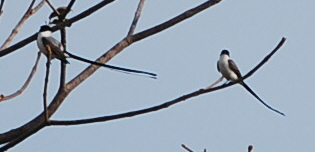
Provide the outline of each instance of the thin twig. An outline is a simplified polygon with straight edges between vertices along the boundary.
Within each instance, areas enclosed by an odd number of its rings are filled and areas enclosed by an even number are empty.
[[[49,75],[50,71],[50,64],[52,52],[51,53],[50,47],[46,47],[48,48],[46,49],[48,53],[47,54],[46,72],[44,85],[43,98],[43,103],[44,109],[45,119],[47,123],[49,119],[47,108],[47,102],[48,90],[47,92],[48,88]]]
[[[0,134],[0,144],[8,143],[0,148],[0,151],[6,150],[12,147],[25,139],[44,127],[45,127],[45,121],[44,114],[42,113],[32,120],[22,126],[4,133]],[[95,67],[90,67],[86,69],[87,73],[83,72],[84,73],[79,74],[79,78],[75,78],[78,79],[72,83],[68,83],[68,84],[63,90],[59,89],[48,108],[48,114],[51,115],[56,112],[56,111],[60,106],[64,100],[75,87],[80,83],[78,80],[86,79],[91,73]],[[65,26],[66,25],[70,24],[82,19],[103,7],[108,4],[115,0],[104,0],[73,18],[64,22]],[[12,52],[22,47],[36,39],[36,34],[33,34],[32,36],[0,52],[0,57]],[[105,62],[107,61],[117,54],[123,49],[129,45],[131,41],[130,37],[129,39],[125,39],[114,46],[108,54],[104,61]],[[211,0],[196,7],[200,7],[202,9],[194,10],[193,14],[200,12],[204,10],[204,6],[209,7],[219,2],[219,0]],[[184,13],[174,18],[182,18],[182,16],[191,15]],[[26,134],[21,140],[17,140],[13,141],[13,139],[22,138],[20,134]],[[171,26],[165,26],[161,27],[155,28],[167,28]],[[59,27],[55,27],[54,30],[58,30]]]
[[[34,66],[33,67],[31,72],[29,76],[22,87],[19,90],[12,94],[7,96],[1,95],[0,100],[0,102],[3,101],[11,99],[21,94],[27,87],[31,81],[36,71],[37,67],[41,54],[42,53],[38,52],[37,58]]]
[[[46,2],[45,0],[42,0],[38,5],[34,7],[32,12],[34,13],[38,11]]]
[[[259,69],[262,65],[266,63],[271,56],[283,45],[286,39],[282,37],[282,39],[275,49],[269,54],[255,67],[240,80],[235,81],[230,83],[221,85],[216,87],[205,89],[201,89],[188,94],[182,96],[170,101],[166,102],[162,104],[143,109],[113,115],[98,117],[93,118],[76,120],[62,121],[51,120],[48,125],[74,125],[87,124],[99,122],[103,122],[113,120],[129,117],[131,117],[139,115],[156,111],[167,108],[180,102],[186,101],[188,99],[199,96],[199,95],[207,93],[226,88],[227,87],[231,86],[238,83],[238,81],[241,81],[246,79],[247,78]]]
[[[3,12],[2,7],[3,9],[4,1],[5,0],[1,0],[0,3],[0,18]]]
[[[64,24],[60,26],[60,22],[61,23],[67,20],[65,17],[66,17],[66,15],[73,9],[71,9],[75,2],[75,0],[71,0],[69,4],[67,5],[69,6],[62,6],[57,8],[57,12],[58,11],[60,15],[59,15],[54,12],[50,14],[49,19],[51,20],[52,18],[57,16],[59,18],[57,19],[52,20],[54,21],[50,21],[50,24],[55,24],[55,25],[60,27],[61,29],[66,26],[70,27],[72,23],[66,24]]]
[[[213,6],[221,1],[222,0],[210,0],[197,6],[169,20],[158,25],[138,33],[131,36],[125,38],[119,42],[108,51],[96,60],[101,63],[105,63],[109,61],[112,58],[119,53],[124,49],[130,45],[141,40],[150,36],[152,36],[157,33],[167,29],[175,25],[180,22],[185,20],[201,12],[207,8]],[[73,89],[81,83],[87,78],[95,72],[100,67],[90,66],[89,66],[77,76],[67,83],[67,86],[69,90]],[[0,51],[0,55],[1,57],[1,53]]]
[[[181,146],[186,150],[189,152],[195,152],[186,146],[187,145],[182,144]]]
[[[18,33],[20,30],[22,26],[25,22],[34,12],[33,13],[32,8],[36,0],[32,0],[32,1],[29,7],[26,12],[18,23],[12,31],[10,35],[6,40],[2,46],[1,45],[0,50],[2,50],[6,48],[7,48],[8,44],[9,46],[10,44],[15,37]]]
[[[56,12],[57,16],[60,16],[60,14],[55,7],[51,4],[49,0],[45,0],[49,6],[54,12],[55,14]]]
[[[61,20],[65,19],[66,15],[71,11],[74,4],[76,0],[71,0],[67,7],[66,11],[62,14],[61,13],[60,19],[63,19]],[[72,23],[68,24],[71,25],[71,24]]]
[[[143,5],[144,7],[145,0],[140,0],[140,3],[139,1],[138,7],[135,13],[133,21],[131,25],[127,36],[129,36],[133,34],[137,25],[139,19],[142,11]]]
[[[65,22],[63,26],[68,26],[75,22],[76,22],[92,14],[103,7],[110,3],[114,1],[115,0],[105,0],[97,4],[85,11],[84,11],[71,19],[70,21],[70,19],[66,21]],[[37,36],[37,32],[15,44],[10,47],[4,49],[0,49],[0,57],[4,56],[17,50],[25,46],[35,40],[36,40]],[[69,3],[68,8],[69,10],[67,11],[70,11],[72,6],[74,4],[75,0],[73,0]],[[58,30],[62,27],[60,26],[54,26],[56,27],[52,27],[53,31],[53,32]],[[44,0],[37,6],[42,6],[46,1]],[[35,10],[37,7],[34,9]],[[70,5],[71,7],[69,7]]]

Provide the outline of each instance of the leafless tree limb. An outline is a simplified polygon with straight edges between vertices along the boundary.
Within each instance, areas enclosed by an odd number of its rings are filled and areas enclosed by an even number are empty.
[[[63,27],[71,25],[71,24],[87,17],[108,4],[116,0],[105,0],[101,2],[84,11],[76,16],[68,20],[65,20],[63,23],[58,26],[52,27],[53,31],[54,32],[62,28]],[[36,33],[13,45],[12,46],[2,50],[1,48],[0,51],[0,57],[4,56],[17,50],[25,46],[35,40],[36,40],[37,32]],[[69,4],[69,5],[74,3],[75,1],[76,0],[72,0]],[[68,5],[69,12],[71,9]]]
[[[139,5],[138,3],[138,7],[135,13],[133,21],[131,25],[128,33],[127,36],[131,36],[133,34],[136,27],[142,11],[143,5],[144,7],[145,0],[140,0]]]
[[[0,3],[0,18],[3,12],[2,7],[3,9],[4,1],[5,0],[1,0]]]
[[[181,146],[186,150],[189,152],[195,152],[186,146],[187,145],[182,144]]]
[[[100,117],[85,119],[77,120],[63,121],[51,120],[48,125],[76,125],[87,124],[91,123],[102,122],[119,119],[123,118],[136,116],[139,115],[156,111],[167,108],[180,102],[182,102],[188,99],[207,93],[226,88],[227,87],[231,86],[238,83],[240,81],[244,80],[250,76],[269,60],[274,53],[279,50],[279,49],[284,43],[286,39],[287,38],[282,38],[282,39],[273,51],[269,54],[256,66],[241,79],[234,82],[232,82],[215,87],[206,89],[201,89],[188,94],[182,96],[175,99],[156,106],[151,107],[139,110],[132,111],[124,113],[119,114]]]
[[[45,124],[44,112],[32,120],[24,125],[20,127],[1,134],[0,135],[0,144],[8,143],[4,147],[0,148],[0,151],[8,149],[13,146],[17,144],[44,127],[45,127],[46,123]],[[60,88],[48,107],[48,113],[49,117],[57,110],[64,100],[75,87],[80,83],[78,80],[87,79],[85,71],[88,73],[93,72],[97,66],[90,66],[85,70],[77,77],[68,83],[64,88]],[[115,0],[105,0],[78,15],[72,18],[73,19],[66,20],[64,24],[72,23],[81,19],[89,15],[110,3]],[[212,1],[208,1],[196,7],[197,8],[199,7],[200,9],[192,9],[196,12],[191,12],[187,14],[186,12],[182,14],[175,18],[176,22],[172,24],[174,25],[179,22],[176,18],[180,18],[181,21],[190,17],[184,17],[182,16],[188,15],[191,17],[193,13],[193,15],[204,10],[204,9],[209,7],[221,1],[218,0],[214,0]],[[120,42],[111,49],[113,52],[109,51],[105,56],[104,61],[108,60],[118,53],[124,48],[128,46],[131,38],[126,38]],[[33,34],[32,36],[0,52],[0,57],[12,52],[15,50],[24,46],[28,43],[32,41],[36,38],[36,34]],[[167,26],[157,26],[150,29],[154,31],[155,28],[160,31],[172,26],[171,21],[166,22]],[[143,36],[147,37],[150,36],[146,34],[142,34],[139,38],[144,38]],[[54,29],[56,30],[59,28],[57,27]],[[150,32],[154,34],[157,32]],[[119,51],[114,51],[117,49]]]
[[[204,3],[200,4],[200,5],[193,8],[163,23],[143,31],[133,35],[125,38],[119,42],[108,51],[96,60],[98,61],[96,62],[104,63],[108,62],[108,61],[123,50],[123,49],[136,42],[153,35],[157,33],[167,29],[186,19],[187,19],[208,8],[220,2],[222,0],[209,0]],[[69,92],[70,91],[72,90],[81,83],[92,74],[100,67],[92,65],[83,70],[78,76],[77,76],[69,82],[66,84]]]
[[[76,0],[71,0],[67,7],[67,11],[66,9],[65,13],[61,14],[60,18],[63,20],[64,18],[65,20],[66,15],[71,11],[74,4]],[[70,25],[70,24],[69,23],[69,25]]]
[[[48,47],[47,52],[48,52],[47,55],[46,70],[45,80],[44,84],[43,99],[43,104],[45,117],[45,121],[48,122],[49,119],[47,109],[47,95],[49,77],[51,60],[51,53],[52,53],[50,49]]]
[[[45,0],[42,0],[38,5],[33,8],[33,14],[39,10],[41,7],[42,9],[42,6],[46,3]]]
[[[155,34],[168,28],[186,19],[211,6],[221,1],[218,0],[210,0],[200,5],[195,8],[185,12],[182,14],[166,22],[139,33],[127,37],[117,44],[106,53],[99,58],[99,61],[103,62],[107,62],[113,57],[120,52],[125,48],[133,43]],[[99,117],[92,121],[99,121],[102,119],[106,121],[116,119],[133,116],[158,110],[169,107],[174,104],[196,96],[206,93],[210,92],[230,86],[235,84],[245,79],[250,76],[269,60],[272,55],[282,46],[285,41],[285,38],[283,38],[276,48],[267,56],[253,69],[249,72],[240,80],[230,83],[222,85],[217,87],[206,89],[202,89],[180,97],[171,101],[165,103],[154,107],[149,108],[110,116]],[[44,113],[33,119],[33,120],[19,128],[9,131],[6,133],[0,134],[0,143],[10,142],[5,146],[14,144],[13,140],[14,141],[18,141],[23,138],[24,139],[36,132],[45,126],[44,119]],[[93,72],[97,70],[97,67],[93,66],[89,66],[88,68],[83,71],[80,75],[69,82],[65,87],[60,89],[48,107],[48,113],[50,117],[62,103],[63,101],[72,90],[84,80],[90,76]],[[83,18],[89,15],[95,11],[113,1],[104,1],[103,6],[99,7],[100,3],[89,9],[93,11],[84,12],[78,15],[70,20],[63,22],[64,26]],[[55,27],[55,31],[56,30],[62,27]],[[56,124],[49,124],[52,125],[58,125]],[[82,123],[80,122],[74,122],[77,123]]]
[[[49,6],[54,12],[55,14],[56,12],[57,16],[60,16],[60,14],[55,7],[51,4],[49,0],[45,0]]]
[[[33,14],[35,13],[33,12],[32,8],[36,0],[32,0],[32,1],[29,7],[26,12],[18,23],[12,31],[12,32],[9,37],[8,37],[4,43],[0,48],[0,50],[2,50],[6,48],[7,48],[8,44],[9,46],[10,44],[14,38],[18,33],[22,26],[29,17]]]
[[[36,71],[39,60],[41,56],[41,54],[42,53],[38,52],[37,58],[34,66],[33,67],[31,72],[29,76],[25,82],[21,89],[20,89],[14,93],[10,95],[6,96],[2,95],[0,95],[0,102],[3,101],[11,99],[21,94],[27,87],[31,81]]]

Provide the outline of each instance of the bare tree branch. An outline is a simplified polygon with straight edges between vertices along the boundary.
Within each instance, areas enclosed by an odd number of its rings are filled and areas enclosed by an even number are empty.
[[[171,19],[163,23],[156,26],[143,31],[136,34],[132,36],[131,41],[132,42],[140,41],[141,40],[149,36],[151,36],[157,33],[169,28],[186,19],[191,17],[208,8],[220,2],[222,0],[208,0],[202,4],[183,13],[174,18]]]
[[[60,16],[60,14],[55,7],[51,4],[49,0],[45,0],[49,6],[53,11],[53,12],[57,14],[57,16]]]
[[[189,152],[195,152],[186,146],[187,145],[182,144],[181,146],[186,150]]]
[[[58,26],[52,27],[53,32],[54,32],[62,28],[63,27],[71,25],[71,24],[80,20],[92,14],[98,10],[102,8],[108,4],[116,0],[105,0],[101,2],[86,10],[74,17],[68,20],[66,20],[61,24]],[[35,40],[36,40],[37,32],[36,33],[13,45],[12,46],[2,50],[1,48],[0,51],[0,57],[4,56],[17,50],[25,46]],[[74,3],[74,0],[72,0],[69,5]],[[71,9],[68,5],[69,12]]]
[[[105,62],[109,60],[121,51],[126,47],[135,42],[152,35],[158,32],[166,29],[190,17],[219,2],[221,0],[211,0],[196,7],[197,9],[193,9],[178,16],[174,18],[176,20],[173,22],[167,22],[158,26],[154,27],[136,35],[128,37],[124,39],[116,45],[108,52],[101,57],[99,61]],[[21,127],[9,131],[0,135],[0,143],[8,143],[4,147],[0,148],[0,150],[3,150],[11,145],[17,144],[36,132],[42,128],[46,126],[44,113],[43,113]],[[88,73],[92,74],[98,67],[90,66],[82,72],[79,76],[74,79],[80,80],[82,81],[70,81],[64,88],[60,88],[48,107],[48,116],[50,117],[59,107],[72,90],[85,79],[90,75],[84,75]],[[100,3],[87,10],[73,18],[65,21],[59,26],[54,27],[54,30],[57,30],[61,28],[65,25],[68,25],[89,15],[106,5],[115,0],[105,0]],[[36,33],[25,41],[19,43],[11,47],[0,52],[0,57],[14,51],[16,49],[22,47],[36,38]]]
[[[138,7],[135,13],[133,21],[131,25],[128,33],[127,36],[131,36],[133,34],[136,27],[142,11],[143,5],[144,7],[145,0],[140,0],[139,5],[138,3]]]
[[[156,111],[167,108],[180,102],[182,102],[188,99],[207,93],[226,88],[227,87],[231,86],[238,83],[240,81],[244,80],[250,76],[269,60],[274,53],[279,50],[279,49],[284,43],[286,39],[287,38],[282,38],[282,39],[274,50],[269,54],[256,66],[241,79],[230,83],[221,85],[216,87],[205,89],[201,89],[188,94],[182,96],[175,99],[156,106],[151,107],[139,110],[132,111],[124,113],[119,114],[100,117],[85,119],[77,120],[63,121],[51,120],[48,125],[76,125],[94,123],[98,122],[102,122],[119,119],[123,118],[136,116],[139,115]]]
[[[49,119],[47,109],[47,94],[49,77],[51,60],[51,55],[52,53],[49,47],[46,48],[48,49],[46,49],[48,53],[47,54],[46,70],[45,80],[44,84],[43,99],[43,103],[44,111],[43,109],[45,116],[45,120],[47,123]]]
[[[8,44],[9,46],[10,44],[14,38],[18,33],[22,26],[29,17],[33,14],[35,13],[32,10],[32,8],[36,0],[32,0],[32,1],[29,7],[26,12],[18,23],[12,31],[12,32],[9,37],[8,37],[4,43],[0,48],[0,50],[2,50],[6,48],[7,48]]]
[[[3,12],[2,7],[3,9],[4,1],[5,0],[1,0],[0,3],[0,18]]]
[[[0,96],[0,102],[3,101],[11,99],[21,94],[27,87],[31,81],[36,71],[37,67],[41,54],[41,52],[38,52],[37,58],[34,66],[33,67],[31,72],[29,76],[25,82],[21,89],[20,89],[16,92],[12,94],[7,96],[1,95]]]
[[[71,0],[67,7],[67,9],[63,14],[62,13],[60,17],[62,20],[65,19],[66,15],[71,11],[74,4],[76,0]],[[69,25],[71,25],[70,23]]]
[[[64,20],[66,15],[70,12],[72,7],[75,2],[75,0],[71,0],[67,7],[65,6],[58,7],[56,10],[50,2],[49,4],[53,11],[50,15],[49,18],[50,19],[56,16],[58,17],[58,20],[56,21],[51,22],[51,23],[56,24],[60,23]],[[45,1],[49,2],[48,0]]]
[[[46,3],[45,0],[42,0],[38,5],[33,8],[33,14],[36,12]]]
[[[151,36],[155,34],[171,27],[184,20],[189,18],[198,13],[220,2],[222,0],[210,0],[185,12],[163,23],[148,29],[144,31],[131,36],[125,38],[119,42],[114,46],[107,52],[97,59],[97,62],[104,63],[108,62],[109,60],[119,53],[125,48],[132,44],[133,43],[141,40],[147,37]],[[69,82],[67,83],[67,87],[70,92],[73,89],[81,83],[98,69],[100,67],[93,65],[91,65],[84,70],[77,76]]]

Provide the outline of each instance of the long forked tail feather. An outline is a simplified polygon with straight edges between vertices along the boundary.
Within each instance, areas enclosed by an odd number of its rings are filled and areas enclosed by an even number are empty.
[[[139,75],[142,76],[146,76],[150,78],[156,79],[157,74],[143,71],[130,69],[126,68],[119,67],[105,64],[97,62],[83,58],[72,54],[68,52],[66,52],[69,56],[70,57],[75,59],[78,60],[88,63],[95,65],[96,65],[108,68],[109,69],[114,70],[125,73],[130,74],[145,74],[143,75]]]
[[[281,112],[280,111],[273,108],[266,103],[261,99],[258,97],[259,96],[255,94],[245,82],[240,82],[241,85],[257,99],[265,106],[271,110],[278,113],[279,114],[283,115],[284,117],[285,115],[285,114]]]

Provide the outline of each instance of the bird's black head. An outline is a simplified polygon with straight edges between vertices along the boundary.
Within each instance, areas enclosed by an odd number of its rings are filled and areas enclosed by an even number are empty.
[[[222,50],[221,55],[225,54],[226,55],[230,56],[229,51],[227,50]]]
[[[43,25],[42,27],[41,25],[39,32],[50,31],[52,31],[52,28],[51,27],[47,25]]]

